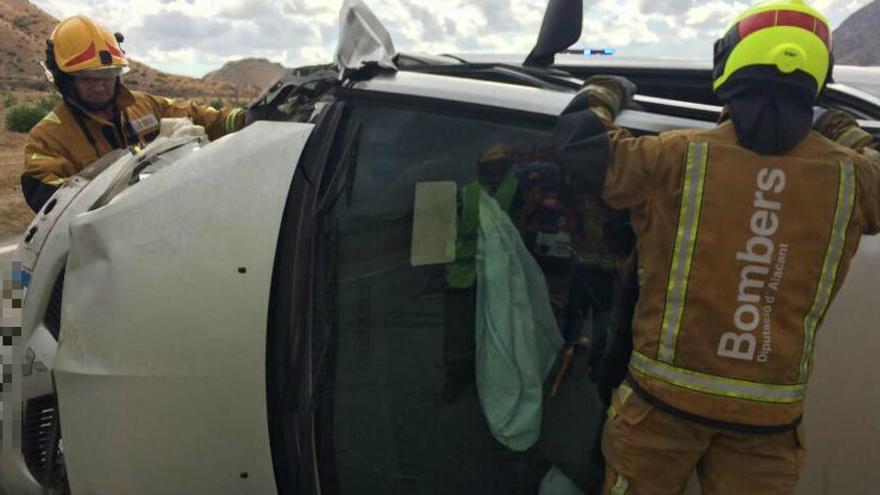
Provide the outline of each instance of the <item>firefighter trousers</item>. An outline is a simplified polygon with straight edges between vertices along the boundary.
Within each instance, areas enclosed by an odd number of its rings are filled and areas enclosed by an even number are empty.
[[[742,433],[705,426],[667,413],[656,408],[636,394],[625,382],[614,392],[608,418],[603,433],[602,448],[606,461],[606,478],[602,494],[623,495],[675,495],[683,493],[694,470],[698,473],[702,495],[768,495],[793,494],[805,454],[802,426],[777,433]]]

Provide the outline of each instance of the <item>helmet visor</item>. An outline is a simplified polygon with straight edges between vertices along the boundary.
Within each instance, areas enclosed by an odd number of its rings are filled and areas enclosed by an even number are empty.
[[[102,79],[107,78],[115,78],[127,72],[127,67],[106,67],[108,68],[103,68],[91,70],[80,71],[69,74],[76,78]]]

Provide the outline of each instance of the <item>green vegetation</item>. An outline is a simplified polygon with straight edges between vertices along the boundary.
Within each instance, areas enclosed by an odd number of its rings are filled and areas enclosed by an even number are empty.
[[[24,133],[29,132],[47,113],[37,106],[29,104],[23,104],[10,107],[6,109],[5,120],[5,126],[9,131]]]
[[[11,93],[5,92],[2,95],[4,99],[5,113],[5,127],[10,131],[23,133],[28,132],[50,111],[61,101],[59,96],[52,94],[41,96],[37,101],[29,101],[18,105],[16,98]]]
[[[224,106],[224,104],[223,100],[218,98],[208,103],[210,104],[208,105],[218,110]]]
[[[28,33],[31,22],[28,18],[23,16],[20,16],[13,19],[13,25],[17,28]]]
[[[17,105],[18,101],[13,93],[7,89],[3,89],[0,93],[0,98],[2,98],[4,108],[9,108],[13,106]]]

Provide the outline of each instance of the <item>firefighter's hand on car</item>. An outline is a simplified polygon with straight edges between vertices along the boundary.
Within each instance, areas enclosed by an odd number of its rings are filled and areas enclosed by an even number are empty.
[[[588,79],[572,101],[569,106],[578,105],[588,107],[599,113],[600,117],[610,120],[614,120],[632,99],[637,90],[636,85],[624,77],[605,75],[597,75]]]
[[[614,76],[594,76],[586,81],[583,87],[561,113],[554,131],[556,161],[565,175],[575,182],[578,190],[601,197],[611,146],[609,133],[627,132],[614,125],[614,120],[631,100],[636,90],[636,86],[626,78]]]
[[[245,127],[259,120],[268,120],[274,110],[271,105],[257,105],[251,104],[246,110],[244,121],[244,125]]]

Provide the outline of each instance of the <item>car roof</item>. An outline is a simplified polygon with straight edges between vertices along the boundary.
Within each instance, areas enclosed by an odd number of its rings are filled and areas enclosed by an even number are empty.
[[[602,55],[584,55],[558,54],[552,68],[564,71],[582,79],[598,74],[609,73],[630,77],[645,94],[678,100],[684,100],[717,105],[711,86],[712,64],[704,60],[691,60],[667,58],[632,58]],[[834,80],[823,98],[823,104],[860,112],[867,118],[876,119],[868,122],[872,129],[878,129],[877,121],[880,117],[880,67],[864,67],[837,65],[834,70]],[[502,64],[510,68],[522,67],[523,55],[515,54],[458,54],[446,56],[471,64]]]
[[[574,93],[564,91],[450,76],[446,75],[404,71],[382,73],[370,79],[356,83],[352,88],[361,92],[448,101],[549,116],[557,117],[571,100]],[[617,121],[628,128],[649,132],[662,132],[668,130],[693,127],[711,127],[714,123],[703,120],[670,116],[649,112],[626,110]],[[668,100],[652,98],[653,103],[662,103]]]
[[[711,61],[700,59],[688,59],[657,57],[648,58],[638,57],[622,57],[615,55],[580,55],[567,53],[556,55],[554,66],[559,68],[570,67],[606,67],[610,68],[652,70],[669,70],[679,72],[696,71],[711,72],[713,68]],[[876,86],[880,91],[880,66],[868,67],[836,64],[834,70],[834,78],[837,83],[850,85],[869,84]],[[434,60],[457,60],[468,63],[501,63],[511,65],[522,65],[525,56],[521,54],[477,54],[457,54],[445,55],[446,59],[439,57],[433,57]]]
[[[667,69],[708,71],[712,70],[712,64],[702,60],[686,59],[622,57],[614,55],[590,55],[558,54],[555,58],[555,67],[609,67],[643,69]],[[503,63],[513,65],[521,65],[526,56],[519,54],[454,54],[456,58],[471,63]]]

